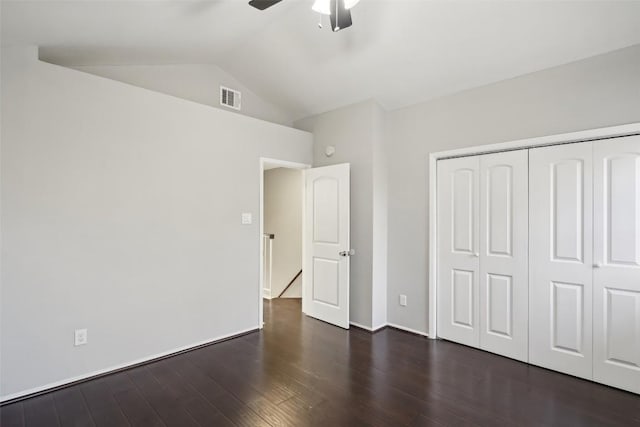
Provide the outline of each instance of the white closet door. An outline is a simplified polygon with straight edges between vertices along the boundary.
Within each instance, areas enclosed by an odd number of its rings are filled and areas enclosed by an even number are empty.
[[[479,291],[478,286],[479,264],[479,212],[478,208],[479,186],[478,176],[479,162],[478,156],[438,161],[437,167],[438,193],[438,334],[442,338],[475,347],[479,347]]]
[[[529,362],[534,364],[588,379],[592,378],[592,164],[592,143],[586,142],[530,150],[530,266],[530,320]]]
[[[528,361],[528,174],[528,150],[514,151],[480,156],[480,272],[479,276],[480,328],[480,348],[522,361]]]
[[[594,380],[634,392],[640,393],[640,135],[594,143],[594,355]]]

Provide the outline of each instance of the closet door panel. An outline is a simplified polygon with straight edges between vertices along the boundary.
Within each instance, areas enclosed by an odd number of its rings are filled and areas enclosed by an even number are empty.
[[[480,291],[479,295],[480,307],[480,348],[522,361],[528,361],[528,183],[528,150],[521,150],[480,156]]]
[[[640,394],[640,135],[594,143],[594,355],[594,380]]]
[[[438,335],[443,338],[475,347],[479,346],[478,279],[479,268],[478,247],[478,229],[479,225],[478,214],[478,175],[479,161],[476,156],[456,159],[442,160],[437,163],[438,196]]]
[[[592,378],[592,184],[592,142],[531,149],[529,155],[529,204],[530,208],[529,221],[530,278],[529,283],[529,361],[534,364],[588,379]]]

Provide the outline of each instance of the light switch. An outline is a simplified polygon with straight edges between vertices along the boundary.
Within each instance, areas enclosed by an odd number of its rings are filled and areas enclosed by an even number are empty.
[[[399,302],[401,306],[407,306],[407,296],[402,294],[399,297]]]
[[[250,213],[242,213],[242,224],[244,225],[248,225],[252,224],[252,214]]]

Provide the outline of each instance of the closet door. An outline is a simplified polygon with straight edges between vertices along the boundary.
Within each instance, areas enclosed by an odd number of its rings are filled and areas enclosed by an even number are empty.
[[[530,279],[529,283],[530,303],[530,330],[529,359],[530,363],[588,379],[592,378],[592,164],[592,144],[588,142],[535,149],[530,150]]]
[[[480,272],[479,276],[480,328],[480,348],[522,361],[528,361],[528,180],[528,150],[521,150],[480,156]]]
[[[640,135],[594,143],[594,355],[594,380],[634,392],[640,393]]]
[[[478,177],[479,161],[478,157],[456,158],[437,162],[438,196],[438,335],[443,338],[478,348],[479,344],[478,278],[479,272],[479,208],[478,203],[479,184]]]

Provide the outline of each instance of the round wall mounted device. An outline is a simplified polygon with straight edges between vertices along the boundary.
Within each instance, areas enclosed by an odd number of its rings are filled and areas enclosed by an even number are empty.
[[[334,155],[335,151],[335,146],[327,146],[325,149],[325,155],[328,157],[330,157]]]

